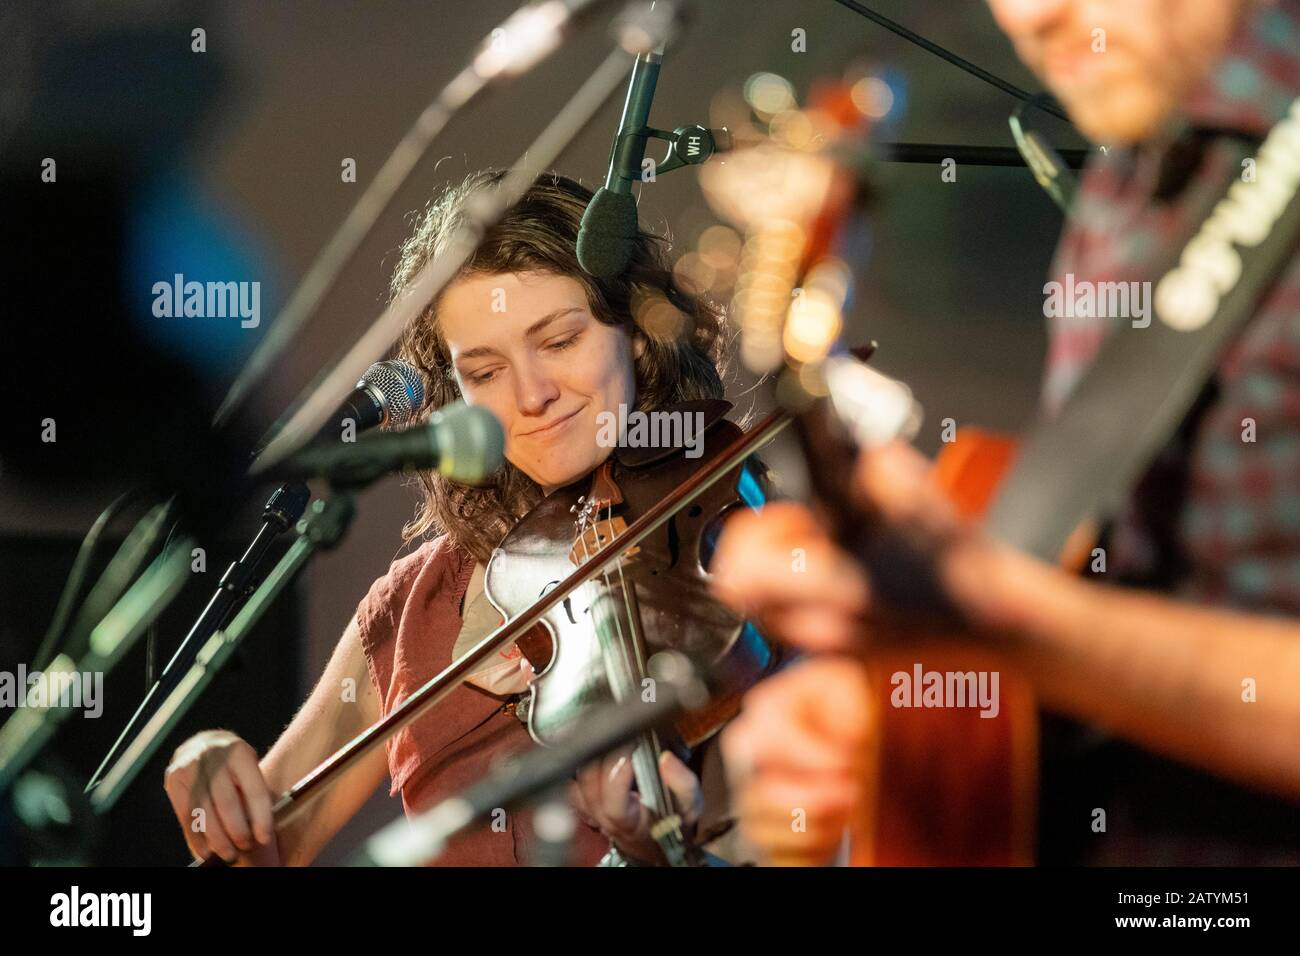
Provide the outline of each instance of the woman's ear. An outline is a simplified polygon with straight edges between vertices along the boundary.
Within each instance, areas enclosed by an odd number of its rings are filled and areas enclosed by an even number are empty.
[[[635,359],[639,359],[643,357],[647,346],[647,341],[645,335],[639,330],[633,332],[632,337],[632,351]]]

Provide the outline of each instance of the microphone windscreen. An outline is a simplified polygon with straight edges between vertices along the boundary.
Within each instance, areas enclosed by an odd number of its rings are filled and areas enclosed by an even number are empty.
[[[622,272],[630,260],[638,232],[638,219],[635,198],[629,193],[618,193],[601,186],[594,194],[583,216],[577,238],[576,251],[579,263],[587,273],[598,278],[610,278]]]
[[[440,409],[431,416],[429,424],[435,433],[435,444],[439,452],[438,471],[451,480],[470,485],[482,484],[503,461],[505,441],[503,429],[493,414],[485,408],[457,402]]]
[[[389,427],[406,424],[422,411],[426,403],[423,381],[417,369],[405,361],[393,359],[374,363],[357,383],[359,387],[369,386],[377,390],[382,396],[386,412],[385,424]]]

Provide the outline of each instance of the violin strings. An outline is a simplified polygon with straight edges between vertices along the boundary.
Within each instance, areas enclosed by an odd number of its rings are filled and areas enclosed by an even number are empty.
[[[619,652],[622,657],[624,683],[631,670],[631,662],[628,656],[626,636],[623,634],[621,618],[617,614],[612,616],[617,635]],[[584,555],[584,562],[590,560],[591,555],[587,542],[584,525],[579,537],[582,543]],[[629,629],[632,627],[630,606],[626,599],[626,590],[624,586],[624,599],[623,603],[624,611],[628,616]],[[613,585],[608,568],[601,570],[606,587],[612,589]],[[600,518],[599,505],[597,500],[596,519],[592,527],[595,533],[599,539],[599,522]],[[621,576],[622,555],[618,554],[616,560]],[[625,686],[621,689],[624,696],[631,689]],[[610,518],[612,527],[612,502],[609,506]],[[597,603],[593,600],[590,605],[594,608]],[[591,591],[591,581],[586,587]],[[615,690],[616,698],[620,691]],[[609,653],[606,648],[603,653]]]
[[[613,618],[618,638],[618,650],[623,659],[622,675],[625,684],[634,672],[633,661],[634,651],[623,632],[620,615],[614,614]],[[620,552],[615,560],[623,596],[623,613],[627,616],[629,630],[635,633],[635,625],[632,619],[632,604],[628,599],[629,587],[623,568],[623,556]],[[580,527],[579,538],[582,543],[584,562],[589,561],[591,556],[586,537],[585,520]],[[656,802],[671,814],[671,804],[663,787],[657,785],[658,792]],[[593,529],[599,541],[600,503],[597,498]],[[613,507],[612,501],[607,504],[607,525],[611,530],[611,542],[613,538]],[[609,569],[605,568],[601,571],[607,588],[614,588]],[[624,695],[636,692],[635,688],[624,686]],[[608,654],[608,647],[603,647],[602,652]],[[642,794],[643,801],[650,795]],[[656,740],[655,751],[659,747]],[[656,779],[658,774],[656,762]]]
[[[633,618],[633,602],[628,598],[630,588],[624,573],[624,555],[620,551],[615,565],[618,575],[623,596],[623,606],[628,622],[629,629],[635,638],[636,630],[636,622]],[[642,662],[636,652],[636,648],[631,642],[621,642],[625,650],[627,672],[635,674],[640,672]],[[612,536],[613,521],[612,502],[608,506],[608,521]],[[608,580],[608,568],[605,576]],[[631,688],[634,693],[636,688]]]
[[[656,759],[653,777],[656,785],[656,802],[664,814],[673,814],[673,804],[658,772],[658,755],[660,751],[657,733],[650,731],[649,736]],[[635,638],[636,626],[633,617],[633,603],[628,597],[631,588],[636,586],[627,581],[624,571],[624,554],[620,552],[615,563],[623,594],[623,604],[628,621],[630,630]],[[621,640],[620,645],[624,654],[627,668],[626,673],[641,673],[641,658],[632,642]],[[611,501],[607,506],[608,523],[613,537],[613,510]],[[634,687],[630,690],[635,694],[638,690]],[[608,570],[605,575],[608,581]]]

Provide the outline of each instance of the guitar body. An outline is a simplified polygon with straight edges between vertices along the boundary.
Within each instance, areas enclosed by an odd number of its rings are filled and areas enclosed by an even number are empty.
[[[871,787],[851,838],[850,863],[865,866],[989,866],[1033,864],[1036,818],[1038,746],[1037,711],[1030,684],[1006,669],[996,656],[967,642],[937,634],[932,638],[898,644],[868,658],[879,732],[872,735],[874,751],[868,755]],[[936,477],[964,516],[979,517],[1016,455],[1013,439],[967,428],[943,449],[935,464]],[[983,689],[995,706],[981,706],[978,688]],[[971,675],[960,681],[947,679],[949,675]]]

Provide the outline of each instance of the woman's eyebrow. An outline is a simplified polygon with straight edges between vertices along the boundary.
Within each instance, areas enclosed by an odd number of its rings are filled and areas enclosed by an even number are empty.
[[[571,314],[585,311],[580,307],[575,306],[558,309],[544,316],[529,326],[525,331],[525,337],[530,337],[539,332],[552,322]]]
[[[552,322],[574,313],[580,313],[585,310],[581,307],[573,306],[555,310],[540,318],[529,326],[524,333],[525,337],[534,336]],[[461,353],[457,356],[456,361],[470,359],[493,354],[497,354],[498,350],[489,346],[480,346]]]

